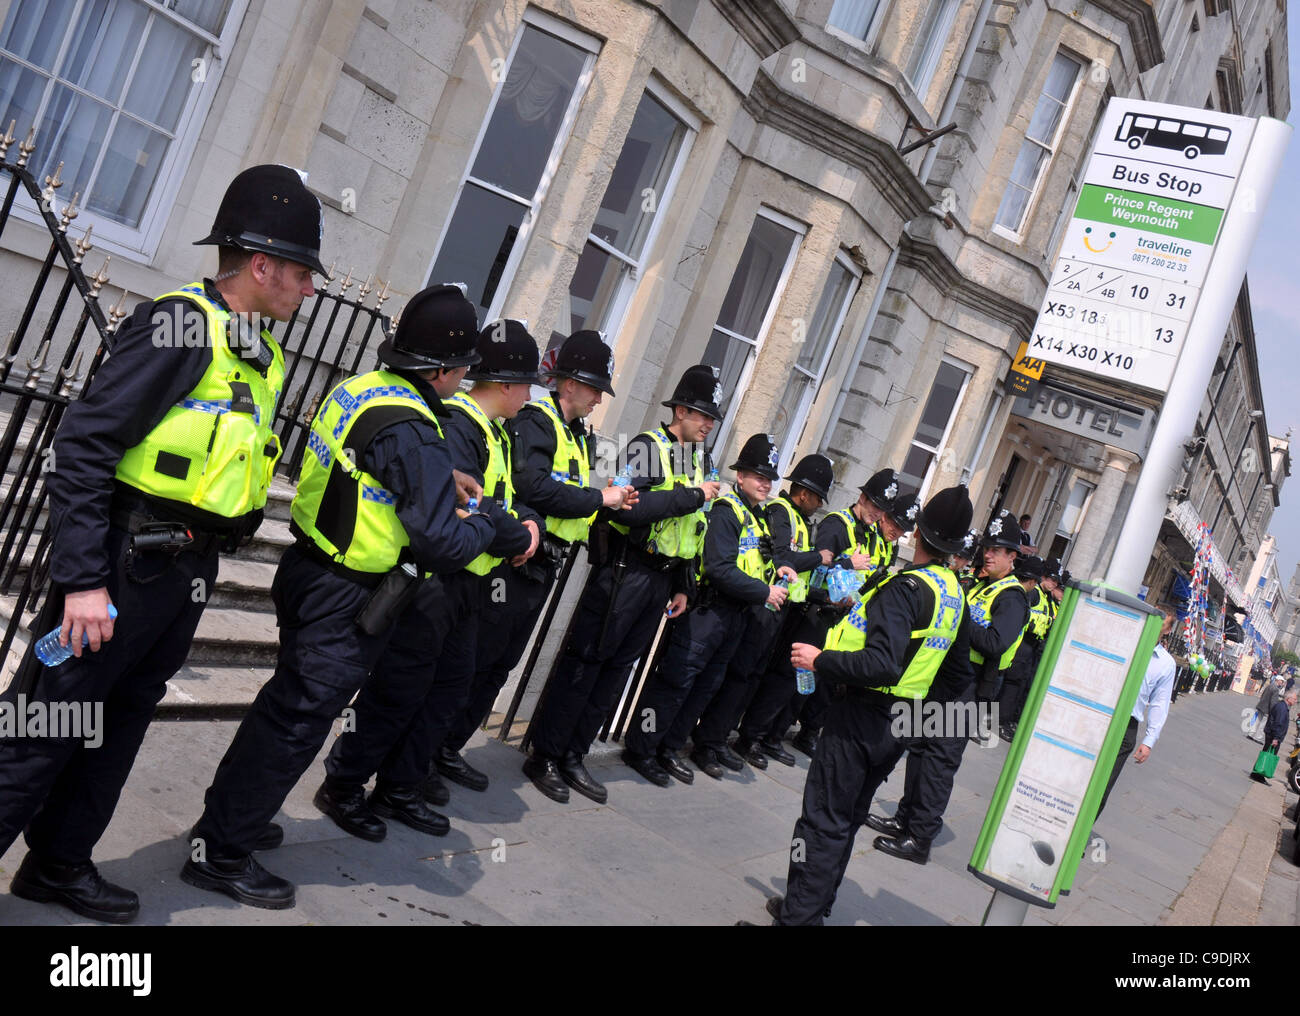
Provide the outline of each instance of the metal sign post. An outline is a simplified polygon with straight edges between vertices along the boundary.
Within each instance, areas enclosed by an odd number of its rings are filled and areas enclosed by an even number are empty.
[[[1022,924],[1029,902],[1051,905],[1073,879],[1104,780],[1108,777],[1159,627],[1136,598],[1176,481],[1186,439],[1194,428],[1292,128],[1271,118],[1252,120],[1222,113],[1119,98],[1109,103],[1086,169],[1083,187],[1029,345],[1028,356],[1111,379],[1118,384],[1168,392],[1102,587],[1081,601],[1078,594],[1056,620],[1022,721],[969,866],[973,873],[997,887],[985,923]],[[1097,618],[1118,608],[1133,615],[1099,626]],[[1096,685],[1095,695],[1074,687]]]

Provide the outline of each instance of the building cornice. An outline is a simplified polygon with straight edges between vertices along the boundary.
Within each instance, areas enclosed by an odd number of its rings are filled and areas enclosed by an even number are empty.
[[[1159,34],[1158,24],[1151,0],[1091,0],[1093,6],[1124,22],[1128,29],[1139,71],[1147,71],[1165,61],[1165,56]]]
[[[799,38],[800,33],[796,23],[778,0],[713,0],[715,6],[727,21],[749,45],[761,59],[765,59]]]
[[[825,110],[781,88],[766,70],[760,70],[752,88],[743,101],[744,109],[756,124],[769,126],[812,147],[863,171],[902,219],[909,220],[925,211],[934,201],[892,144],[879,137],[836,118]]]
[[[983,315],[1005,324],[1023,341],[1030,340],[1038,309],[1027,306],[1002,292],[988,288],[967,278],[936,244],[910,236],[905,233],[899,251],[899,264],[913,269],[923,276],[937,290]]]

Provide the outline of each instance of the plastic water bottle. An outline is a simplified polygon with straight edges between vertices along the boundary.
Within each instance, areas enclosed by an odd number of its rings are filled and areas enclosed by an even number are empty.
[[[783,576],[776,583],[777,587],[788,590],[789,586],[789,581],[787,577]],[[774,606],[769,602],[764,605],[770,611],[775,612],[779,611],[780,607]]]
[[[798,668],[796,671],[796,688],[798,693],[802,695],[808,695],[812,694],[816,686],[814,671]]]
[[[708,482],[719,482],[719,471],[717,467],[713,467],[710,471],[707,478]]]
[[[34,647],[34,652],[39,661],[45,666],[50,667],[56,666],[73,657],[74,653],[71,638],[67,647],[60,644],[60,637],[62,626],[60,625],[37,641]],[[116,607],[109,604],[108,611],[109,618],[115,620],[118,615]],[[89,645],[89,638],[87,633],[83,632],[83,647]]]
[[[615,487],[626,487],[632,482],[633,472],[631,465],[625,465],[612,480]]]

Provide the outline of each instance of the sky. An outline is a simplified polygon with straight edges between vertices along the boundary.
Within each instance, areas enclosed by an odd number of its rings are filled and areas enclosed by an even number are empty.
[[[1292,477],[1281,485],[1280,501],[1267,530],[1278,540],[1277,568],[1285,587],[1300,560],[1300,335],[1300,249],[1296,248],[1300,231],[1300,129],[1292,138],[1266,213],[1265,222],[1251,255],[1247,273],[1267,425],[1271,434],[1280,436],[1293,427]],[[1290,91],[1292,110],[1286,121],[1295,128],[1300,122],[1296,109],[1300,104],[1300,10],[1289,12]]]

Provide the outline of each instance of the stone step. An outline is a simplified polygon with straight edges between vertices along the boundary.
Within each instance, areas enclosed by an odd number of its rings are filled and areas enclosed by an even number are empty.
[[[190,662],[168,681],[164,697],[157,707],[155,718],[193,719],[236,719],[244,715],[261,687],[273,675],[273,667],[251,667],[204,665]]]
[[[186,662],[189,666],[258,667],[274,667],[278,650],[278,632],[273,615],[256,611],[210,607],[203,614]]]
[[[218,579],[213,593],[208,602],[209,609],[234,609],[265,614],[274,614],[274,607],[270,592],[277,565],[267,561],[244,557],[245,549],[237,555],[222,555]]]

